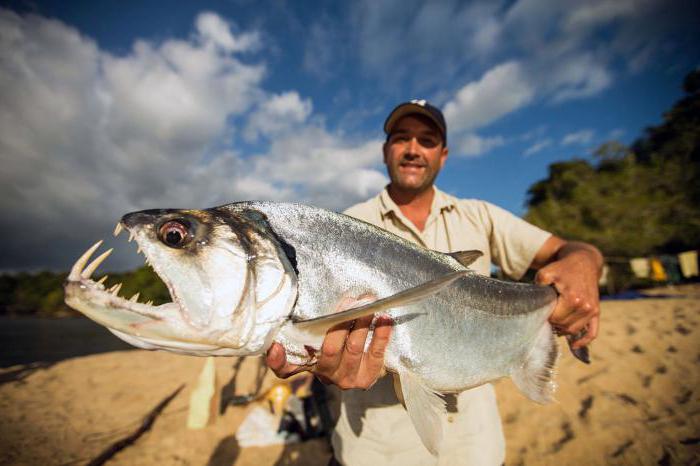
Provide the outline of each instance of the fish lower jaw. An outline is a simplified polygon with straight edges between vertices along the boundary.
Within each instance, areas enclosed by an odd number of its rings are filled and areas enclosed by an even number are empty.
[[[77,310],[89,318],[107,327],[136,335],[149,332],[149,327],[154,324],[163,323],[166,317],[175,313],[180,308],[174,303],[168,303],[157,306],[153,306],[147,303],[141,303],[136,300],[129,300],[118,296],[117,291],[113,286],[109,291],[102,284],[86,279],[78,281],[68,281],[65,287],[65,300],[68,305]]]
[[[139,293],[137,293],[129,299],[119,296],[118,293],[121,288],[121,283],[115,285],[108,289],[103,284],[87,279],[82,279],[78,282],[70,281],[66,284],[66,300],[69,305],[77,300],[83,301],[89,304],[92,303],[113,309],[131,312],[155,319],[162,318],[158,314],[175,310],[180,308],[176,303],[171,302],[156,306],[152,306],[152,300],[145,303],[138,302]]]

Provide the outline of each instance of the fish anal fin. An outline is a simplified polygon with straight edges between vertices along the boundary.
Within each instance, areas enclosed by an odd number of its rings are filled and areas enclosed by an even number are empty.
[[[292,320],[296,326],[303,327],[317,326],[328,328],[344,322],[405,305],[430,297],[443,289],[459,278],[464,276],[470,271],[464,270],[451,272],[429,281],[387,297],[378,300],[371,303],[356,307],[343,311],[303,320]]]
[[[443,398],[436,392],[426,386],[419,377],[406,370],[400,370],[399,374],[401,389],[406,408],[413,425],[427,450],[433,455],[438,456],[443,436],[443,428],[442,421],[446,409]]]
[[[406,408],[405,400],[404,399],[402,389],[401,381],[398,373],[392,373],[392,379],[394,391],[400,403]]]
[[[479,258],[484,255],[481,251],[477,250],[467,250],[463,251],[459,251],[450,253],[447,254],[456,260],[461,264],[466,267],[468,267]]]
[[[553,401],[556,385],[553,379],[558,352],[557,342],[549,324],[545,323],[540,330],[534,345],[523,364],[511,373],[512,380],[522,393],[532,400],[543,404]]]

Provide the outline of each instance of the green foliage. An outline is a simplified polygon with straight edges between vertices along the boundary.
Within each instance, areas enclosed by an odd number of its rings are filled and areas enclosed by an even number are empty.
[[[657,253],[675,253],[685,250],[698,248],[700,241],[700,70],[696,70],[686,77],[684,88],[688,94],[666,113],[662,124],[647,129],[644,136],[628,147],[616,142],[609,142],[596,149],[593,161],[578,159],[550,164],[548,177],[532,185],[528,192],[526,219],[558,235],[595,244],[607,255],[630,257]]]
[[[4,314],[16,316],[29,315],[60,316],[79,315],[64,304],[63,283],[67,275],[66,273],[55,273],[46,271],[32,274],[0,275],[0,315]],[[156,305],[172,301],[166,287],[160,279],[150,268],[142,267],[134,271],[111,275],[106,283],[108,287],[119,282],[124,283],[119,295],[127,298],[138,292],[140,293],[139,302],[153,300]]]
[[[129,298],[136,293],[140,293],[139,302],[145,302],[149,300],[153,300],[155,305],[166,303],[171,301],[170,295],[164,283],[150,267],[143,266],[133,271],[120,274],[111,274],[105,284],[107,288],[118,283],[122,283],[123,285],[119,293],[122,296]]]
[[[67,274],[63,273],[59,274],[45,271],[32,274],[27,273],[0,276],[0,313],[14,315],[41,315],[68,314],[72,312],[63,302],[62,284]]]

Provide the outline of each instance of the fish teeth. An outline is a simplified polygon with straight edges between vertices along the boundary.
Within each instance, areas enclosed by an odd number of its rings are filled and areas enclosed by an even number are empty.
[[[149,306],[151,306],[153,304],[153,300],[148,300],[145,304]]]
[[[69,275],[68,280],[73,281],[78,281],[82,278],[81,274],[87,262],[95,251],[99,248],[103,241],[100,240],[92,246],[77,260],[73,266]]]
[[[132,231],[130,231],[129,234],[128,242],[131,242],[135,237],[135,233]]]
[[[90,278],[92,274],[105,259],[112,253],[113,249],[110,249],[105,252],[92,261],[81,273],[81,277],[86,279]]]
[[[122,286],[122,283],[118,283],[110,288],[108,291],[113,294],[113,295],[118,296],[118,292],[119,292]]]
[[[141,293],[137,292],[128,300],[131,302],[138,302],[138,297],[139,299],[140,294]]]
[[[115,236],[116,238],[123,229],[121,222],[118,222],[115,227],[113,234],[114,238]]]
[[[137,254],[139,254],[143,253],[143,252],[140,245],[137,248]]]
[[[109,275],[105,275],[96,282],[97,283],[103,285],[106,280],[107,280],[108,276]]]

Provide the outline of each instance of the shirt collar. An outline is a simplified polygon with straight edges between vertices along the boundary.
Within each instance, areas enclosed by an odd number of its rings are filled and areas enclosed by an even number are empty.
[[[452,196],[450,196],[440,190],[435,186],[433,187],[435,194],[431,208],[431,213],[439,213],[444,209],[450,209],[456,205],[456,199]],[[380,194],[379,198],[380,200],[380,209],[383,217],[392,212],[397,212],[401,210],[399,208],[390,196],[388,192],[388,184]]]

